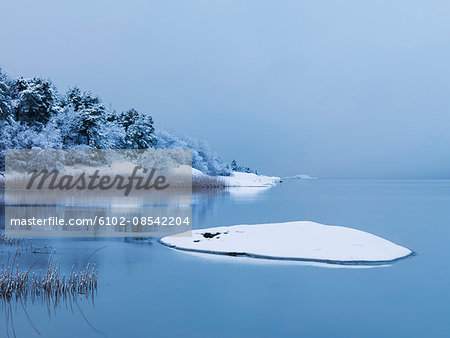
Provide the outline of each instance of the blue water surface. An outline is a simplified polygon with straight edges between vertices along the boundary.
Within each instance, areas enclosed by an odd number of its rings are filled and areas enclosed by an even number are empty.
[[[324,267],[263,261],[246,261],[197,256],[164,247],[155,240],[91,239],[61,239],[45,240],[64,261],[62,269],[69,270],[73,263],[81,264],[93,250],[105,246],[90,259],[99,268],[99,286],[94,300],[80,297],[76,303],[61,302],[56,307],[44,301],[28,299],[24,307],[20,302],[2,303],[3,324],[0,328],[0,336],[12,336],[11,319],[17,337],[38,337],[36,330],[45,337],[347,337],[450,337],[450,270],[447,263],[450,253],[450,180],[299,180],[284,182],[270,189],[237,189],[229,191],[211,191],[194,194],[194,228],[229,225],[302,220],[352,227],[378,235],[415,251],[416,256],[385,267],[368,268]]]

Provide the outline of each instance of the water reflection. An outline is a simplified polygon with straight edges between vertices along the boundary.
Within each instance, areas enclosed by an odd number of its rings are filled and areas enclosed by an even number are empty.
[[[16,338],[16,324],[23,327],[25,324],[22,319],[25,317],[29,327],[39,336],[43,335],[39,329],[39,323],[34,320],[27,309],[30,306],[39,306],[47,313],[49,323],[57,316],[57,312],[70,310],[71,314],[79,313],[93,332],[106,336],[102,331],[97,329],[89,320],[80,306],[81,303],[90,305],[95,310],[94,297],[94,292],[90,295],[81,295],[77,294],[65,295],[62,297],[55,297],[51,294],[46,293],[41,297],[32,297],[31,300],[26,296],[20,296],[9,299],[2,298],[1,305],[1,310],[7,325],[3,327],[4,331],[0,331],[0,335],[4,334],[8,337],[12,336]],[[15,316],[19,319],[15,325]]]
[[[212,189],[194,190],[192,198],[192,213],[194,221],[193,228],[203,225],[205,220],[210,219],[217,209],[223,207],[224,204],[235,203],[255,202],[264,196],[271,187],[231,187],[224,189]]]
[[[14,270],[23,274],[29,269],[30,276],[41,276],[36,279],[41,280],[43,271],[48,270],[48,262],[50,257],[53,269],[61,275],[69,276],[73,269],[79,273],[81,267],[86,265],[86,259],[99,266],[99,290],[96,289],[65,293],[57,292],[24,292],[1,298],[2,314],[6,321],[0,336],[19,336],[40,335],[49,331],[49,325],[65,326],[61,318],[78,318],[81,326],[97,335],[104,335],[102,329],[98,328],[93,313],[98,311],[96,307],[98,293],[108,293],[108,286],[112,279],[117,281],[116,275],[124,283],[118,287],[128,291],[129,268],[141,262],[152,264],[152,251],[167,253],[165,249],[155,245],[155,239],[142,237],[120,238],[43,238],[26,240],[22,239],[9,242],[4,239],[0,244],[0,257],[5,269],[13,261],[19,263]],[[256,200],[267,191],[266,187],[265,188],[196,189],[192,195],[192,211],[195,228],[217,212],[226,204]],[[117,195],[107,200],[103,194],[101,208],[105,216],[112,213],[115,205],[119,204],[129,212],[142,211],[144,207],[135,201],[125,204],[121,201],[117,202]],[[2,190],[0,194],[0,226],[4,230],[5,198]],[[76,217],[91,216],[91,208],[77,208]],[[103,301],[112,302],[114,297],[104,295]],[[91,256],[91,253],[105,246],[105,249]],[[34,198],[36,203],[41,202],[37,194]],[[67,204],[72,203],[67,199]],[[131,285],[137,282],[133,280]],[[59,202],[64,205],[64,201]]]
[[[87,322],[89,321],[78,304],[87,304],[95,308],[95,298],[97,294],[97,284],[98,272],[95,265],[87,262],[99,249],[94,251],[81,263],[76,264],[76,259],[71,262],[64,262],[61,257],[56,257],[56,247],[42,240],[36,240],[16,238],[7,238],[1,234],[0,239],[0,257],[2,265],[0,275],[0,299],[2,312],[6,321],[5,332],[6,336],[16,336],[16,328],[14,324],[14,317],[25,318],[36,334],[41,334],[26,308],[33,307],[39,307],[47,313],[50,322],[58,311],[78,311]],[[72,269],[68,269],[71,263]]]
[[[409,328],[419,337],[440,336],[449,331],[449,315],[448,302],[444,301],[450,281],[448,270],[443,268],[449,255],[450,181],[336,181],[328,180],[300,181],[281,183],[270,190],[244,196],[228,191],[207,191],[193,194],[194,227],[200,227],[308,220],[357,228],[389,239],[402,245],[414,248],[420,254],[413,260],[406,260],[387,268],[342,268],[326,269],[285,262],[263,262],[251,260],[236,265],[237,257],[224,261],[228,257],[208,256],[197,257],[161,246],[153,240],[91,238],[87,239],[33,239],[34,246],[44,249],[44,242],[56,250],[56,257],[62,257],[62,269],[69,272],[73,263],[80,267],[90,253],[100,247],[107,246],[89,259],[99,267],[99,283],[94,305],[81,295],[77,302],[84,315],[73,305],[62,303],[49,319],[45,303],[27,301],[26,312],[42,336],[61,337],[100,336],[85,319],[97,329],[110,337],[183,336],[211,336],[211,332],[224,337],[238,336],[250,331],[257,336],[302,336],[339,337],[392,336]],[[19,301],[11,307],[17,337],[38,337]],[[23,267],[32,265],[36,257],[41,257],[44,266],[49,255],[45,253],[33,254]],[[4,309],[0,337],[6,336]],[[2,262],[6,262],[7,256],[3,255]],[[8,334],[13,335],[10,325]]]

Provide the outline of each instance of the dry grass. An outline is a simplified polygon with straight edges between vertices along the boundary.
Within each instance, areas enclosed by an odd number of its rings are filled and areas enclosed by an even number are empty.
[[[0,247],[4,247],[15,248],[17,253],[22,253],[28,251],[32,253],[43,253],[47,254],[56,253],[56,249],[51,246],[47,245],[47,243],[44,243],[43,247],[38,247],[33,245],[33,241],[30,239],[10,237],[6,237],[6,234],[0,234]]]
[[[34,298],[35,296],[48,295],[56,297],[63,296],[70,294],[87,294],[93,292],[97,287],[98,272],[95,267],[95,263],[91,266],[88,262],[77,272],[74,265],[70,274],[66,276],[61,270],[61,259],[54,259],[50,256],[45,271],[31,272],[34,264],[26,270],[21,270],[17,261],[18,255],[17,251],[12,260],[9,257],[6,266],[2,265],[0,276],[0,297],[7,300],[13,297],[19,298],[23,296],[26,297],[30,295]]]
[[[18,258],[21,254],[20,248],[24,247],[22,245],[17,248],[13,257],[10,255],[6,264],[1,266],[0,279],[0,304],[6,320],[5,332],[7,337],[17,337],[13,319],[13,314],[17,309],[17,305],[21,305],[24,313],[29,323],[38,336],[42,335],[39,330],[32,320],[27,310],[28,298],[32,304],[37,303],[46,307],[50,321],[54,312],[63,304],[73,312],[76,307],[84,319],[93,330],[99,334],[106,336],[102,332],[96,329],[89,321],[78,304],[79,299],[83,298],[94,307],[94,296],[96,295],[98,274],[95,264],[84,263],[79,271],[76,270],[74,264],[69,275],[61,274],[61,258],[57,259],[53,259],[49,256],[46,268],[31,272],[37,261],[26,270],[21,270],[18,262]],[[91,254],[86,260],[88,260],[98,249]]]
[[[192,176],[192,188],[193,190],[197,189],[210,188],[226,188],[227,186],[226,182],[220,177],[218,176],[200,175],[198,176]]]

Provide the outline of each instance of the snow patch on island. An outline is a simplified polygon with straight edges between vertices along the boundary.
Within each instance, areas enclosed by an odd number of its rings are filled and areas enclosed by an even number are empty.
[[[294,221],[296,222],[261,224],[257,225],[240,225],[193,230],[191,235],[187,233],[161,238],[160,243],[176,249],[205,253],[271,259],[320,262],[335,264],[385,264],[412,255],[412,251],[375,235],[355,229],[341,226],[330,226],[308,221]]]

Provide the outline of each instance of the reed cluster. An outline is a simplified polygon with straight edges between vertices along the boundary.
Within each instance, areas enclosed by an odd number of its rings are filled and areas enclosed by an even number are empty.
[[[0,234],[0,245],[8,246],[13,247],[22,247],[27,245],[28,243],[28,241],[23,238],[6,237],[6,235],[4,234]]]
[[[38,271],[30,273],[35,263],[25,271],[20,271],[17,259],[17,252],[12,260],[9,259],[5,267],[2,263],[0,278],[0,297],[4,299],[18,298],[22,296],[26,297],[30,294],[32,297],[45,295],[55,297],[66,296],[72,294],[87,294],[93,292],[97,287],[97,283],[98,273],[94,263],[92,266],[87,262],[79,271],[75,271],[75,265],[73,265],[70,275],[61,274],[61,259],[53,259],[50,255],[45,272],[40,269]]]
[[[56,249],[50,245],[48,245],[45,241],[42,247],[40,247],[33,245],[33,241],[31,239],[8,237],[4,234],[0,234],[0,247],[15,248],[17,252],[21,253],[29,251],[32,253],[43,253],[47,254],[56,253]]]
[[[192,189],[194,190],[208,188],[226,188],[227,186],[226,182],[221,177],[215,176],[204,175],[200,175],[198,176],[192,176]]]

